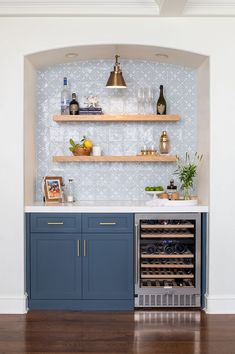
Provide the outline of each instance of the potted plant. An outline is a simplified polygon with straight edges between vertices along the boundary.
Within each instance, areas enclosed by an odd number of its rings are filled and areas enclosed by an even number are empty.
[[[185,157],[185,159],[180,159],[177,155],[177,168],[175,172],[179,177],[179,179],[181,183],[181,188],[183,191],[184,199],[187,200],[191,199],[190,191],[193,186],[194,178],[196,177],[197,173],[197,168],[202,159],[203,155],[200,155],[196,152],[194,155],[193,159],[191,159],[189,154],[190,153],[186,152]]]

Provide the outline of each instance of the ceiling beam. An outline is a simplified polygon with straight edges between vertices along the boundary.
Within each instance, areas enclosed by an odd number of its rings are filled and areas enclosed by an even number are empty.
[[[160,0],[158,1],[159,5],[159,15],[162,16],[169,16],[167,17],[175,16],[179,16],[183,15],[184,9],[187,2],[187,0]]]

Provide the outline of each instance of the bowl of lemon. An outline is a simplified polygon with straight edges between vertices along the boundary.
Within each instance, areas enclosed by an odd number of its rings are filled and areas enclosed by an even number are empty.
[[[88,156],[91,154],[93,145],[92,141],[83,136],[79,143],[75,143],[75,142],[72,138],[69,140],[71,147],[70,145],[69,149],[73,154],[75,156]]]

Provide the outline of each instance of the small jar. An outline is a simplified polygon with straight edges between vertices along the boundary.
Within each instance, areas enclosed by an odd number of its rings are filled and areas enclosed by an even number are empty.
[[[174,181],[172,178],[170,181],[170,185],[167,186],[167,190],[170,201],[171,200],[179,199],[177,197],[178,194],[177,191],[177,187],[174,183]]]
[[[170,143],[168,135],[166,131],[163,131],[160,138],[160,142],[159,146],[160,154],[168,154],[170,149]]]

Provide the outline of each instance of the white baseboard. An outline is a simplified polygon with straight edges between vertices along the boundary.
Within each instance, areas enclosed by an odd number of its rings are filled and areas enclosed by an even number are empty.
[[[8,297],[0,297],[0,314],[23,314],[27,312],[27,298],[26,296],[18,297],[14,297],[10,296]]]
[[[206,313],[211,314],[235,314],[235,296],[231,295],[232,296],[227,295],[215,296],[211,295],[207,295],[205,296],[206,302],[206,310],[205,308]]]

